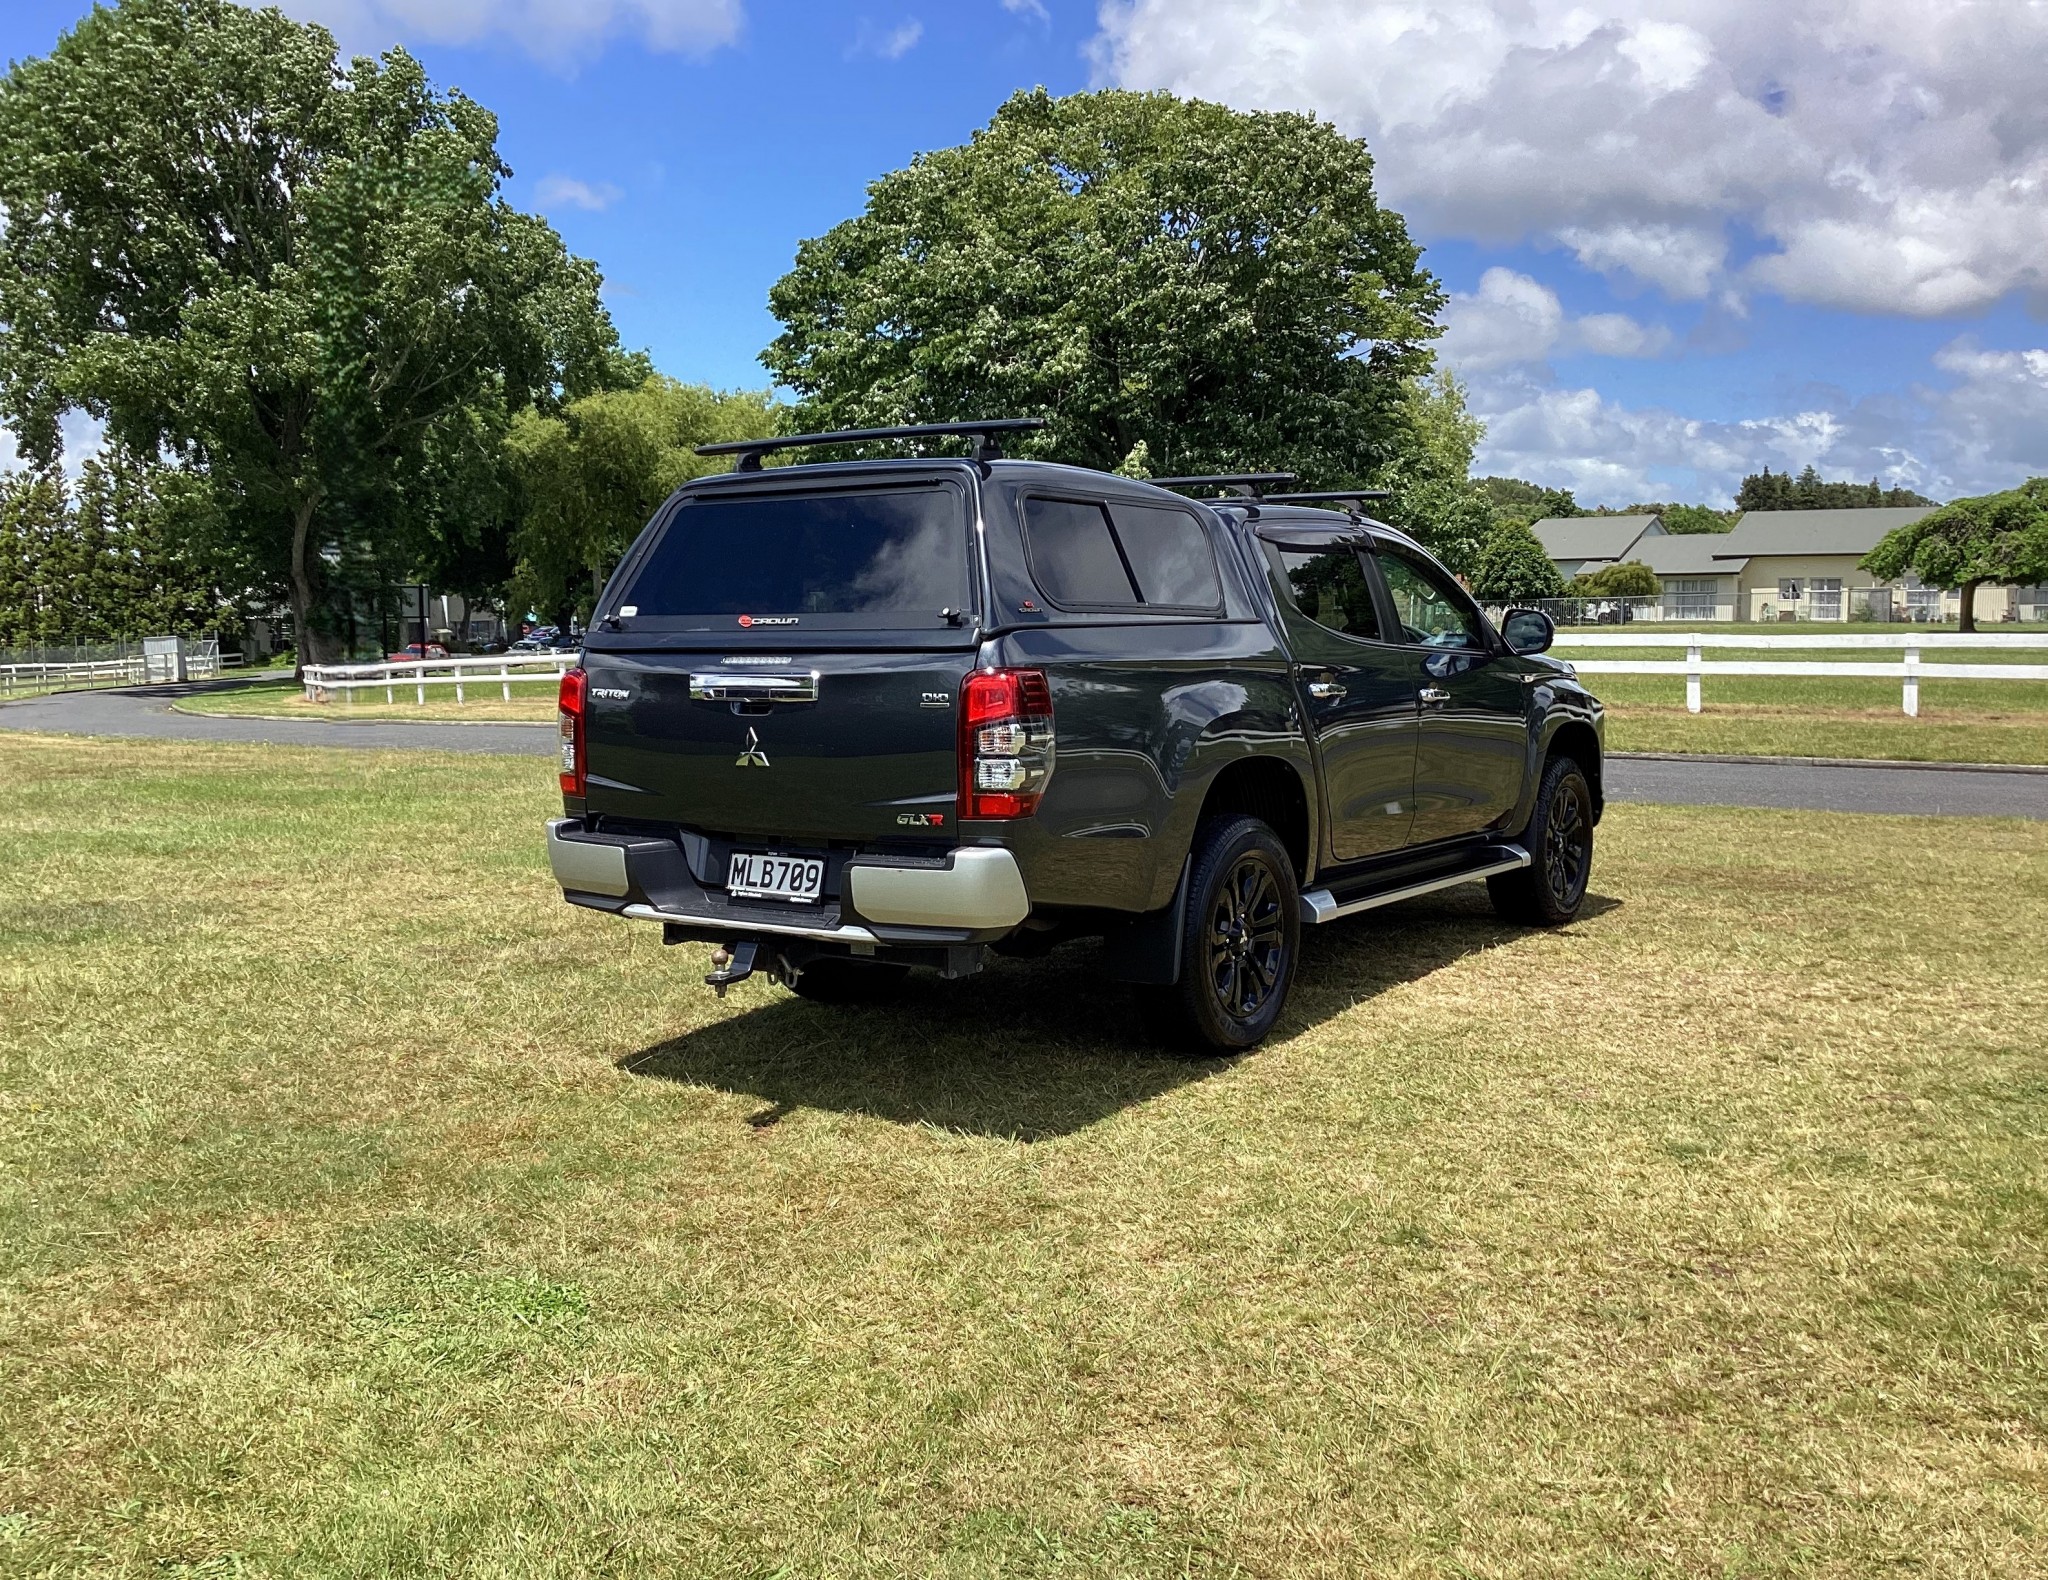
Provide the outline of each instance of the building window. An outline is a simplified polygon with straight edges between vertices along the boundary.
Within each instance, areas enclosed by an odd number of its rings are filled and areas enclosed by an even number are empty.
[[[1711,620],[1717,618],[1718,578],[1670,578],[1664,582],[1668,614],[1673,618]]]
[[[1938,588],[1913,586],[1906,589],[1905,605],[1908,619],[1916,621],[1938,621],[1941,617],[1942,591]]]
[[[1788,578],[1778,581],[1778,602],[1783,605],[1791,605],[1799,602],[1802,595],[1801,583],[1797,580]]]
[[[1843,614],[1843,586],[1840,578],[1816,578],[1811,581],[1809,590],[1810,604],[1809,614],[1811,619],[1840,621]]]

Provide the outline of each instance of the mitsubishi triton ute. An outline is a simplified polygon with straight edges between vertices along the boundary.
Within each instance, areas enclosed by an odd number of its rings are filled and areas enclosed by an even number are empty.
[[[1566,664],[1543,656],[1554,632],[1542,612],[1510,610],[1497,627],[1422,546],[1363,513],[1368,494],[1280,494],[1287,474],[1143,482],[1076,467],[1003,458],[999,440],[1033,418],[734,442],[735,471],[689,482],[664,503],[610,578],[559,698],[562,813],[545,831],[552,871],[569,903],[662,928],[664,941],[710,943],[714,988],[764,971],[802,996],[839,1002],[880,997],[916,967],[957,979],[982,969],[988,953],[1036,955],[1070,939],[1096,938],[1105,975],[1134,985],[1172,1038],[1201,1052],[1242,1051],[1266,1037],[1284,1010],[1304,928],[1481,878],[1504,916],[1539,927],[1568,923],[1582,906],[1602,803],[1603,710]],[[761,465],[775,451],[947,435],[972,439],[972,456]]]

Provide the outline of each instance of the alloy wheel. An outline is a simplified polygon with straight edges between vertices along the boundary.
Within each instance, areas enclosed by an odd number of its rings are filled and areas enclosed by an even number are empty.
[[[1285,929],[1281,887],[1266,857],[1251,851],[1236,861],[1212,904],[1207,937],[1211,986],[1224,1013],[1240,1022],[1254,1018],[1281,982],[1285,961]]]
[[[1554,900],[1566,908],[1575,904],[1587,878],[1590,827],[1584,793],[1575,777],[1565,777],[1554,794],[1545,831],[1543,854],[1545,879]]]

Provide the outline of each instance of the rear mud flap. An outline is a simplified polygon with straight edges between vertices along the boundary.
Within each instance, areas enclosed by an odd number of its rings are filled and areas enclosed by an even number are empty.
[[[1137,915],[1106,930],[1099,962],[1101,972],[1111,980],[1142,985],[1170,985],[1180,980],[1183,925],[1192,857],[1185,861],[1172,902],[1160,910]]]

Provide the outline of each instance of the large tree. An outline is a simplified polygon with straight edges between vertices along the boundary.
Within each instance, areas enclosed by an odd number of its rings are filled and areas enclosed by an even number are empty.
[[[1485,603],[1510,604],[1560,597],[1566,592],[1565,580],[1527,524],[1504,519],[1493,530],[1477,559],[1471,578],[1473,594]]]
[[[208,477],[230,542],[249,574],[290,601],[302,662],[332,655],[350,576],[387,576],[397,565],[457,561],[503,527],[502,434],[516,411],[598,387],[617,376],[619,360],[593,266],[569,256],[550,226],[505,204],[494,116],[460,94],[439,94],[402,50],[340,67],[327,31],[218,0],[129,0],[93,11],[44,58],[17,63],[0,86],[0,406],[32,457],[51,457],[62,410],[83,407],[138,455],[164,455]]]
[[[589,614],[603,581],[659,505],[682,482],[723,466],[693,453],[698,444],[771,433],[775,422],[766,393],[723,393],[651,375],[635,388],[597,392],[569,403],[558,413],[524,412],[514,421],[506,443],[517,485],[519,526],[512,545],[517,559],[510,594],[519,609],[531,608],[564,625],[572,613]]]
[[[1308,115],[1249,113],[1161,94],[1102,91],[1055,98],[1041,90],[1013,96],[968,144],[924,155],[871,185],[865,212],[804,245],[769,300],[785,331],[762,354],[775,379],[801,397],[789,420],[805,426],[846,426],[1042,414],[1054,422],[1028,451],[1061,460],[1114,469],[1143,444],[1153,474],[1286,467],[1318,486],[1378,482],[1417,440],[1402,410],[1417,377],[1427,372],[1443,293],[1398,214],[1377,203],[1367,148]]]
[[[1975,631],[1974,599],[1978,586],[1986,584],[2029,584],[2048,581],[2048,477],[2031,479],[2017,488],[1999,493],[1957,500],[1887,535],[1860,563],[1874,575],[1889,582],[1911,572],[1926,584],[1960,591],[1960,631]]]

